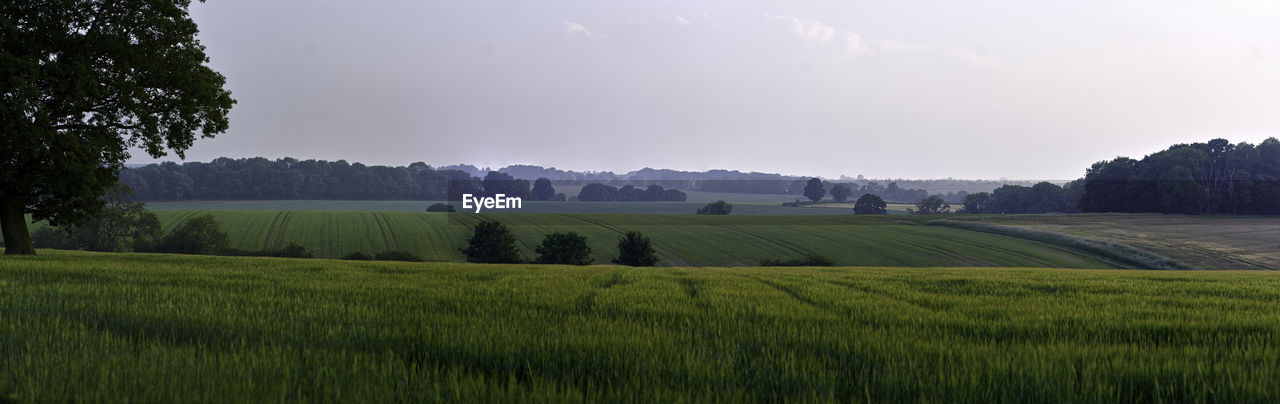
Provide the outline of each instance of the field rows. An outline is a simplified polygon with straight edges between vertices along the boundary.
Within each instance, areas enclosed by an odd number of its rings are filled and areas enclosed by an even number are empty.
[[[40,257],[0,257],[0,399],[7,401],[222,401],[607,402],[639,397],[652,401],[1041,402],[1275,402],[1280,399],[1280,274],[1269,272],[1132,271],[962,268],[653,268],[407,263],[41,251]]]
[[[534,258],[534,249],[546,233],[574,231],[587,237],[596,263],[608,263],[615,255],[618,236],[627,231],[639,231],[652,238],[663,265],[690,266],[756,266],[762,259],[795,258],[811,252],[829,257],[841,265],[896,266],[1007,266],[1085,268],[1112,268],[1115,264],[1046,244],[1002,236],[918,224],[889,217],[821,216],[734,216],[566,214],[495,214],[491,215],[395,212],[239,211],[211,211],[232,238],[233,247],[245,250],[279,249],[291,241],[308,247],[323,257],[339,257],[354,251],[373,253],[385,250],[405,250],[434,261],[463,261],[460,249],[465,246],[475,222],[482,219],[499,220],[510,227],[526,257]],[[200,211],[155,211],[167,227]]]

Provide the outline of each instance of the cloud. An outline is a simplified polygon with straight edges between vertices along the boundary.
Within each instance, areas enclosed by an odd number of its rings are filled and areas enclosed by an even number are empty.
[[[683,25],[687,25],[691,23],[692,22],[688,20],[681,16],[677,15],[675,16],[668,19],[668,20],[677,24]]]
[[[1009,68],[1006,64],[990,59],[969,48],[949,46],[942,47],[919,44],[910,44],[902,41],[886,39],[866,40],[858,33],[833,27],[820,21],[803,19],[795,16],[763,13],[764,17],[786,23],[790,31],[811,44],[822,45],[835,40],[843,39],[843,50],[857,56],[865,56],[879,53],[883,54],[905,52],[926,52],[957,60],[972,67]]]
[[[569,34],[581,34],[594,39],[600,39],[604,36],[599,36],[592,33],[591,31],[581,24],[572,22],[565,22],[564,33]]]
[[[764,13],[765,17],[786,22],[790,25],[793,32],[802,38],[809,42],[819,45],[825,44],[838,35],[846,38],[846,44],[851,36],[856,39],[853,43],[861,43],[860,36],[856,33],[849,31],[840,30],[815,20],[807,20],[788,15],[776,15]],[[863,52],[859,46],[855,48],[859,53]]]

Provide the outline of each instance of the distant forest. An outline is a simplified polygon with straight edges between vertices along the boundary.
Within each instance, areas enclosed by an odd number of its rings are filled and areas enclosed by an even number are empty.
[[[619,200],[660,201],[680,201],[685,195],[669,192],[677,189],[713,192],[778,194],[802,196],[807,177],[787,177],[782,175],[719,170],[697,172],[645,169],[619,176],[611,174],[569,172],[532,166],[513,166],[480,174],[472,166],[450,166],[435,168],[423,163],[392,167],[338,161],[250,158],[237,159],[220,158],[209,162],[163,163],[123,169],[120,174],[120,183],[129,186],[139,200],[286,200],[299,199],[392,200],[459,200],[462,193],[485,195],[499,193],[537,200],[576,199],[577,195],[567,198],[552,191],[548,194],[533,185],[540,179],[559,185],[603,184],[606,188],[593,187],[587,200],[601,200],[594,191],[612,188],[620,191]],[[848,181],[856,191],[876,194],[891,202],[913,202],[930,195],[928,190],[901,188],[895,181],[883,185],[874,181]],[[967,193],[961,191],[942,194],[950,202],[959,204]],[[630,197],[630,187],[652,192]],[[655,196],[649,186],[657,186],[665,192],[662,197]]]
[[[472,166],[448,166],[436,169],[421,162],[399,167],[365,165],[343,161],[250,158],[244,159],[220,158],[210,162],[162,163],[122,170],[119,182],[132,188],[136,198],[143,200],[254,200],[279,199],[420,200],[459,200],[463,192],[481,195],[500,193],[535,200],[575,200],[583,196],[558,194],[552,185],[591,185],[583,201],[684,201],[684,190],[716,192],[803,195],[808,178],[721,170],[702,172],[644,169],[621,175],[606,172],[586,173],[523,165],[484,172]],[[913,203],[935,194],[951,204],[963,204],[962,213],[1130,212],[1192,214],[1280,214],[1280,140],[1269,138],[1257,145],[1215,139],[1205,143],[1179,144],[1137,160],[1125,157],[1099,162],[1086,170],[1085,177],[1068,183],[1037,182],[1005,183],[986,181],[946,180],[910,181],[935,186],[934,190],[906,188],[894,181],[883,183],[867,180],[822,181],[825,189],[830,190],[839,183],[850,189],[851,199],[870,193],[887,201]],[[962,187],[954,191],[940,192],[936,188]]]

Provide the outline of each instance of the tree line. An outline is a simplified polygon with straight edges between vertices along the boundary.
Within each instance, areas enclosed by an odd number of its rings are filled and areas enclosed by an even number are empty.
[[[1086,171],[1084,189],[1078,204],[1080,210],[1087,212],[1148,212],[1190,214],[1280,214],[1280,142],[1273,136],[1256,145],[1245,142],[1233,144],[1224,139],[1214,139],[1204,143],[1179,144],[1137,160],[1125,157],[1096,163]]]

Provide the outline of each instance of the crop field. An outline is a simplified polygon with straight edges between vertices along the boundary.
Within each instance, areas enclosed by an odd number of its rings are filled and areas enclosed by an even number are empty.
[[[260,211],[350,211],[373,212],[422,212],[435,201],[341,201],[319,200],[265,200],[261,201],[198,201],[148,202],[147,207],[152,210],[237,210]],[[609,213],[632,214],[692,214],[706,204],[701,202],[561,202],[523,201],[520,213]],[[851,209],[838,206],[803,209],[784,207],[780,203],[743,201],[734,203],[734,215],[827,215],[851,213]],[[462,211],[460,202],[452,202],[458,210]],[[504,213],[490,209],[487,213]]]
[[[0,400],[17,402],[80,401],[186,402],[196,401],[459,402],[607,402],[642,397],[653,401],[1096,402],[1273,402],[1280,400],[1280,272],[949,268],[649,268],[363,262],[321,260],[41,251],[38,257],[0,257]]]
[[[616,254],[617,238],[627,231],[639,231],[652,239],[662,266],[753,266],[765,259],[796,258],[811,252],[827,256],[840,265],[893,266],[999,266],[1079,268],[1116,268],[1124,265],[1087,254],[1039,242],[978,232],[925,225],[912,221],[897,220],[897,216],[733,216],[502,213],[490,214],[375,212],[156,211],[167,230],[186,218],[205,213],[213,214],[230,237],[234,248],[245,250],[279,249],[292,241],[307,247],[322,257],[337,258],[354,251],[373,253],[386,250],[406,250],[432,261],[464,261],[460,248],[464,247],[475,223],[480,219],[497,220],[509,226],[526,258],[535,258],[534,249],[546,233],[574,231],[587,237],[596,263],[608,263]]]
[[[1103,240],[1116,241],[1164,255],[1185,263],[1194,268],[1237,269],[1280,269],[1280,217],[1252,216],[1201,216],[1142,214],[1090,214],[1052,215],[1009,215],[957,216],[954,220],[975,220],[988,223],[1036,228]]]

